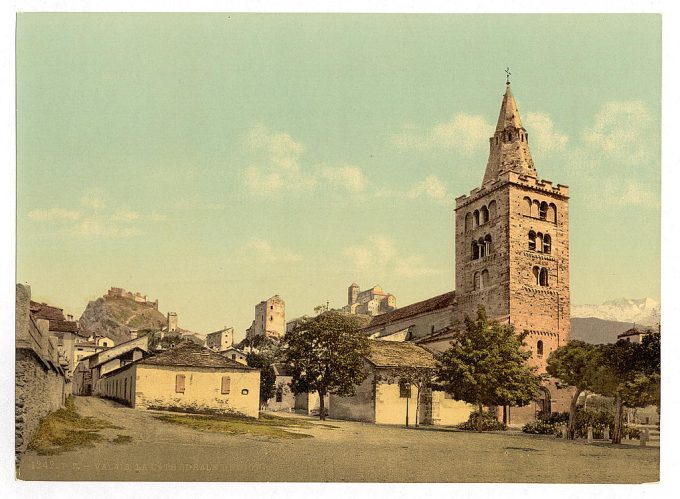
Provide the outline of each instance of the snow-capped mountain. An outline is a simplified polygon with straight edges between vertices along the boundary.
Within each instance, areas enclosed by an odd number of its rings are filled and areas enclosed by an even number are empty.
[[[660,320],[660,304],[651,298],[635,299],[623,298],[605,302],[599,305],[572,305],[571,310],[571,317],[582,318],[590,317],[614,321],[635,323],[640,325],[653,326],[657,325]]]

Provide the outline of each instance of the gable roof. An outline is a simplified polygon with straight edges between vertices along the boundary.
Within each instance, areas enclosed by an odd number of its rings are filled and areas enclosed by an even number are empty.
[[[364,329],[371,329],[391,323],[426,313],[450,307],[456,303],[455,291],[451,291],[425,300],[408,305],[374,317]]]
[[[398,342],[379,340],[369,340],[370,351],[367,360],[377,367],[415,367],[430,368],[435,366],[436,362],[432,353],[419,346],[412,343],[404,342]]]
[[[198,367],[211,368],[231,368],[245,370],[256,370],[233,360],[229,359],[218,353],[189,341],[184,341],[176,346],[162,352],[139,361],[139,364],[149,365],[172,366]]]

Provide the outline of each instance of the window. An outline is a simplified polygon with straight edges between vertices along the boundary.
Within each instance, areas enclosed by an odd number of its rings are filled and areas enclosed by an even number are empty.
[[[473,218],[472,214],[468,212],[465,217],[465,230],[466,232],[472,229],[473,225]]]
[[[481,273],[481,284],[480,288],[483,289],[487,288],[489,285],[489,274],[488,270],[484,269]]]
[[[478,210],[475,210],[473,214],[474,220],[474,226],[476,227],[480,225],[480,214]]]
[[[489,213],[488,208],[485,206],[481,208],[480,213],[480,219],[481,224],[487,223],[489,220]]]
[[[282,402],[283,395],[283,391],[282,387],[278,387],[276,391],[275,400],[277,402]]]
[[[411,385],[407,381],[402,379],[399,383],[400,397],[401,398],[411,398]]]
[[[270,305],[270,310],[273,310],[273,305]]]
[[[223,376],[221,380],[221,394],[229,394],[230,392],[230,377],[228,376]]]
[[[537,357],[543,357],[544,349],[543,343],[542,340],[539,340],[536,345]]]
[[[497,207],[496,201],[491,201],[488,207],[489,219],[492,220],[496,217],[496,205]]]
[[[175,392],[178,393],[184,393],[185,391],[185,375],[183,374],[177,374],[176,377],[176,383]]]
[[[543,253],[550,254],[551,252],[551,236],[547,234],[543,236]]]
[[[540,270],[539,281],[539,285],[542,286],[548,286],[548,272],[546,268],[541,268]]]
[[[527,216],[531,216],[531,214],[532,200],[528,197],[524,197],[523,200],[524,205],[523,206],[523,214]]]
[[[105,347],[109,346],[107,345],[109,344],[105,341],[101,344]]]
[[[241,390],[241,394],[244,395],[248,395],[249,391],[249,390],[244,388],[244,389]]]
[[[535,285],[539,285],[540,268],[538,266],[534,266],[532,269],[532,271],[534,278]]]
[[[557,223],[557,209],[555,204],[551,203],[550,203],[548,207],[547,216],[547,220],[553,223]]]
[[[477,242],[478,241],[473,241],[472,244],[472,260],[475,260],[479,258],[480,257],[479,246]]]
[[[540,202],[539,213],[539,218],[542,220],[546,220],[547,217],[548,205],[546,202],[542,202],[541,204]]]
[[[536,251],[536,234],[533,230],[529,232],[528,237],[528,249],[532,251]]]
[[[273,321],[273,316],[270,316],[270,321]]]
[[[491,236],[487,234],[484,238],[485,252],[486,255],[489,255],[491,252],[491,244],[492,240]]]
[[[232,354],[232,360],[236,360],[236,354]]]
[[[537,200],[533,200],[532,202],[531,215],[532,217],[537,218],[539,217],[540,205],[540,204]]]
[[[477,290],[480,289],[480,285],[479,282],[480,276],[479,272],[475,272],[473,275],[473,290]]]

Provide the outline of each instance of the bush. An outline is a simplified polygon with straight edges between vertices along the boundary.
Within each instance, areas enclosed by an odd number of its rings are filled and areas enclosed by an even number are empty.
[[[561,435],[561,424],[539,419],[535,421],[526,423],[522,428],[522,432],[530,434],[551,435]]]
[[[498,421],[493,411],[489,410],[482,413],[482,431],[506,431],[506,426],[503,422]],[[455,426],[459,429],[470,431],[477,431],[478,429],[479,411],[473,411],[470,415],[468,421]]]
[[[556,425],[568,422],[569,416],[569,412],[554,412],[547,414],[542,413],[544,412],[538,412],[538,419],[546,423],[554,424]]]
[[[629,426],[624,424],[623,429],[623,437],[628,437],[632,439],[640,439],[641,433],[641,431],[637,428]]]

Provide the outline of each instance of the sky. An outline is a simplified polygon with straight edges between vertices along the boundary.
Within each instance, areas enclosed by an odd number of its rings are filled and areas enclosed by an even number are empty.
[[[232,325],[239,339],[254,317],[254,304],[277,293],[286,301],[288,319],[307,313],[328,300],[333,308],[346,304],[347,286],[355,281],[364,289],[379,283],[401,306],[454,289],[454,199],[480,185],[505,85],[505,68],[510,66],[512,85],[539,177],[570,186],[571,297],[574,304],[598,303],[619,297],[660,299],[660,208],[661,18],[656,15],[511,15],[19,14],[17,21],[17,282],[31,284],[33,295],[79,317],[87,303],[115,285],[159,299],[159,310],[178,312],[180,326],[203,334]]]

